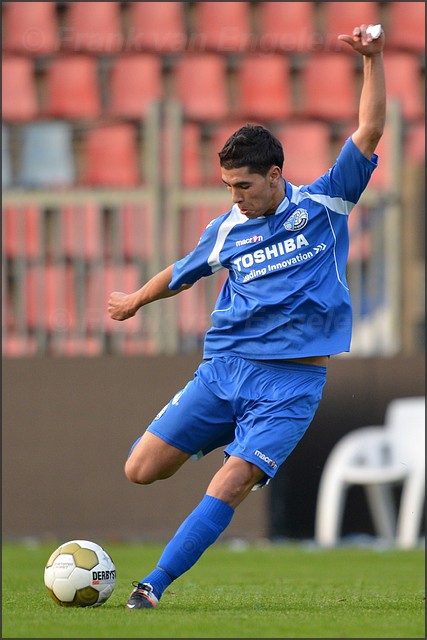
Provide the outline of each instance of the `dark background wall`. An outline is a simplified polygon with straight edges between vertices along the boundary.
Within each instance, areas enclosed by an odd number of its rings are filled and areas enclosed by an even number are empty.
[[[345,433],[366,425],[382,425],[387,404],[394,398],[425,395],[425,364],[424,355],[416,357],[379,359],[332,359],[329,368],[328,379],[320,405],[311,426],[298,446],[279,471],[270,489],[268,506],[269,520],[269,537],[311,538],[314,534],[314,520],[318,486],[323,467],[333,446]],[[373,526],[362,487],[353,486],[348,489],[342,526],[342,535],[360,534],[373,534]],[[396,505],[399,501],[400,489],[396,487]]]
[[[166,540],[200,499],[211,477],[222,462],[222,451],[218,450],[198,462],[189,461],[173,478],[145,487],[133,485],[124,476],[123,465],[130,446],[162,407],[192,376],[200,360],[200,353],[190,356],[145,358],[133,357],[4,359],[3,364],[3,537],[8,538],[37,537],[67,539],[75,537],[159,540]],[[326,458],[334,443],[347,432],[363,425],[382,423],[386,406],[392,398],[424,394],[424,356],[420,357],[358,360],[347,358],[332,359],[322,402],[309,430],[269,487],[251,494],[239,508],[225,535],[229,537],[260,538],[309,538],[313,536],[315,506],[319,479]],[[344,532],[371,532],[371,527],[363,496],[350,494],[344,520]]]

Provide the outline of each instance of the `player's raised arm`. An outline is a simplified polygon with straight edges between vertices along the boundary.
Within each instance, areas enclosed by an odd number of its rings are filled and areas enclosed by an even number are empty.
[[[133,317],[140,308],[154,301],[173,296],[177,294],[184,289],[188,289],[191,285],[184,285],[178,289],[174,290],[169,289],[169,284],[172,279],[173,264],[154,276],[145,285],[135,292],[128,294],[121,292],[112,292],[108,301],[108,310],[109,314],[112,319],[121,321]]]
[[[386,94],[383,59],[383,52],[385,37],[380,25],[362,25],[354,29],[352,36],[343,34],[337,37],[341,40],[346,42],[356,51],[363,55],[363,83],[359,107],[359,121],[357,130],[352,135],[353,141],[363,154],[370,159],[383,133],[386,114]]]

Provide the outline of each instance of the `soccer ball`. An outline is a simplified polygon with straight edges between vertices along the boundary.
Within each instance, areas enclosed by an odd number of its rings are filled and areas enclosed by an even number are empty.
[[[94,607],[102,605],[111,595],[115,586],[116,576],[115,566],[109,554],[98,544],[87,540],[72,540],[61,545],[50,556],[46,564],[44,572],[44,582],[52,599],[60,606],[69,607]]]

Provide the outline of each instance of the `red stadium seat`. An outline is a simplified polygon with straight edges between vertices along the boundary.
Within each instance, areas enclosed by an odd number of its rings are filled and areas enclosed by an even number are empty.
[[[425,163],[425,122],[421,121],[408,127],[405,133],[405,140],[404,144],[405,152],[405,156],[411,164],[421,165]]]
[[[206,310],[207,307],[206,302],[204,282],[197,287],[184,292],[178,297],[177,305],[178,309],[178,326],[181,337],[184,343],[182,348],[193,346],[201,346],[204,335],[210,325],[209,319],[209,315]]]
[[[185,116],[190,119],[199,120],[219,120],[228,116],[229,108],[225,58],[220,54],[185,54],[178,59],[173,74],[173,95],[182,103]]]
[[[287,124],[276,130],[276,135],[283,145],[285,159],[283,173],[284,177],[292,183],[297,185],[304,184],[309,184],[328,171],[331,165],[330,129],[328,124],[321,122],[313,122],[307,121]]]
[[[391,130],[389,126],[386,126],[383,134],[376,148],[374,153],[378,155],[378,165],[371,177],[368,187],[379,189],[386,189],[392,187],[393,180],[392,167],[392,163],[393,155]]]
[[[422,97],[423,87],[423,81],[421,67],[417,57],[413,54],[402,52],[404,53],[390,53],[384,57],[384,62],[386,78],[387,96],[387,100],[397,99],[400,105],[403,117],[409,120],[416,120],[424,117],[424,105]]]
[[[149,205],[123,205],[119,212],[120,231],[121,245],[119,249],[120,254],[127,260],[140,260],[149,261],[153,256],[153,246],[154,229],[153,210]]]
[[[227,275],[226,270],[221,270],[213,276],[202,280],[189,290],[177,297],[178,313],[178,324],[182,349],[200,348],[203,342],[204,336],[211,324],[211,311]],[[208,207],[189,207],[181,210],[181,221],[182,225],[180,250],[181,255],[185,255],[195,247],[207,225],[215,218],[226,211],[231,205],[228,194],[224,190],[224,206]]]
[[[182,136],[182,149],[183,153],[182,160],[182,184],[186,187],[196,187],[201,185],[203,181],[203,159],[202,148],[201,131],[198,124],[188,123],[183,125]]]
[[[375,24],[380,23],[378,2],[340,2],[338,7],[335,2],[329,2],[321,3],[324,13],[324,27],[323,32],[325,50],[337,50],[356,55],[353,49],[348,44],[337,39],[338,35],[343,34],[352,35],[353,29],[362,24]]]
[[[27,326],[31,331],[52,332],[71,332],[76,325],[76,316],[75,295],[72,272],[69,266],[63,265],[50,265],[42,264],[27,267],[25,274],[25,298]]]
[[[183,123],[181,143],[182,153],[180,168],[181,174],[181,184],[186,187],[196,187],[201,185],[203,181],[203,169],[202,150],[201,129],[199,123]],[[166,182],[170,182],[173,178],[172,173],[172,166],[171,162],[172,154],[171,141],[172,143],[170,132],[165,131],[165,166],[163,171]]]
[[[358,104],[357,85],[353,58],[345,56],[340,56],[335,53],[319,53],[310,57],[301,72],[301,85],[302,103],[298,112],[305,117],[311,117],[329,120],[352,120],[357,116]]]
[[[15,314],[16,316],[13,300],[14,302],[14,290],[15,288],[11,282],[10,271],[7,266],[5,258],[4,247],[5,242],[3,238],[2,245],[3,250],[2,261],[2,289],[1,293],[2,297],[2,343],[3,355],[6,355],[7,339],[15,330]],[[2,220],[2,227],[4,224],[4,220]]]
[[[7,205],[2,208],[2,255],[8,258],[12,259],[19,256],[24,258],[25,254],[25,250],[22,249],[23,242],[21,241],[22,233],[22,227],[19,223],[16,213],[19,209],[14,206]]]
[[[131,124],[125,123],[104,125],[97,126],[87,131],[84,138],[81,183],[90,186],[130,187],[139,185],[141,181],[138,146],[135,127]]]
[[[386,7],[388,12],[387,31],[387,48],[399,49],[423,54],[425,50],[425,2],[387,2]]]
[[[13,174],[11,153],[10,136],[9,127],[2,123],[2,130],[1,134],[2,138],[2,188],[5,189],[10,188],[13,182]]]
[[[184,256],[185,255],[193,250],[197,244],[203,231],[204,227],[201,221],[201,212],[199,207],[186,207],[181,209],[180,216],[180,222],[181,226],[180,233],[180,255]]]
[[[113,53],[121,50],[123,45],[123,36],[121,31],[120,12],[120,2],[66,2],[66,9],[64,35],[62,39],[62,47],[67,50],[95,53]]]
[[[208,206],[192,206],[181,208],[180,251],[181,255],[185,255],[194,249],[206,227],[213,219],[230,209],[232,205],[230,196],[224,187],[224,205]]]
[[[193,50],[229,52],[242,52],[248,49],[252,40],[249,9],[250,2],[196,2],[194,6],[194,30],[190,37],[189,46]]]
[[[12,205],[7,206],[3,209],[2,226],[3,251],[5,256],[12,260],[35,261],[40,260],[43,254],[42,211],[34,202],[24,206]]]
[[[258,120],[281,120],[291,116],[293,112],[289,59],[279,54],[271,54],[265,55],[251,54],[243,58],[236,72],[237,102],[235,110],[236,116]]]
[[[126,51],[152,51],[157,53],[176,52],[182,51],[186,48],[187,38],[184,16],[183,2],[129,2],[128,6],[129,18],[129,31],[126,41]]]
[[[2,61],[2,119],[7,122],[22,122],[29,121],[37,117],[38,113],[38,107],[33,62],[31,59],[23,57],[4,57]]]
[[[43,231],[42,222],[43,210],[35,204],[30,204],[23,207],[22,214],[25,219],[24,230],[25,228],[25,253],[27,260],[32,260],[36,261],[42,257],[43,253]]]
[[[304,52],[312,50],[317,43],[314,16],[314,2],[259,2],[259,22],[260,26],[259,39],[259,49],[264,52]]]
[[[99,92],[97,62],[95,58],[81,54],[70,55],[54,58],[47,72],[46,85],[47,104],[46,115],[53,117],[63,117],[69,119],[89,119],[99,117],[101,113],[100,90]]]
[[[158,354],[158,348],[153,337],[149,336],[142,337],[125,335],[120,348],[120,354],[130,356],[139,355],[152,356]]]
[[[349,215],[349,233],[350,239],[348,259],[348,263],[350,264],[354,262],[366,262],[372,254],[373,239],[368,224],[368,212],[359,202]]]
[[[90,356],[90,357],[102,355],[104,350],[103,340],[101,335],[93,336],[80,336],[59,334],[51,343],[49,350],[49,355],[72,356]]]
[[[2,354],[6,357],[28,357],[36,355],[37,351],[37,342],[33,336],[17,335],[13,332],[9,333],[3,333],[2,338]]]
[[[83,205],[66,205],[61,209],[59,217],[60,221],[60,229],[59,238],[54,249],[56,258],[64,257],[70,260],[85,260],[92,263],[99,262],[103,256],[105,241],[103,231],[102,216],[102,212],[99,206],[87,203]]]
[[[160,56],[152,54],[138,54],[122,55],[116,58],[112,64],[110,72],[109,91],[110,104],[107,109],[109,115],[140,120],[146,116],[152,102],[160,100],[163,96],[164,88],[162,77],[162,64]]]
[[[3,6],[4,18],[4,35],[2,45],[4,51],[24,54],[28,56],[38,56],[51,54],[57,52],[59,45],[59,37],[55,2],[4,2]]]
[[[73,271],[71,265],[46,265],[46,322],[50,331],[57,332],[61,335],[65,333],[72,333],[76,326],[77,322],[77,314]]]
[[[197,283],[194,288],[184,292],[177,298],[178,318],[178,326],[183,349],[198,347],[202,344],[204,335],[210,324],[210,314],[212,307],[207,304],[207,287],[212,287],[213,281],[209,278]],[[227,209],[208,207],[187,207],[181,210],[180,254],[184,255],[193,250],[197,244],[208,223]],[[225,192],[225,198],[229,195]]]

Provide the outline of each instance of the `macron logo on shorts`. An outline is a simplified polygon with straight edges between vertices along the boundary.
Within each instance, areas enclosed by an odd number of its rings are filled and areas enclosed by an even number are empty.
[[[278,467],[277,463],[269,457],[265,455],[265,454],[258,450],[254,451],[254,455],[258,457],[269,465],[272,469],[276,470]]]

